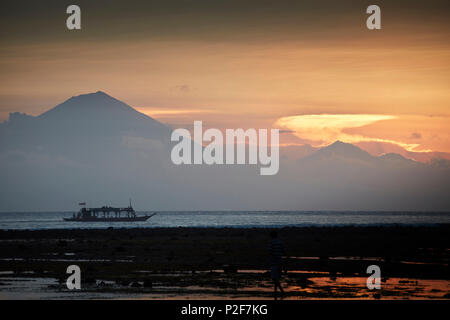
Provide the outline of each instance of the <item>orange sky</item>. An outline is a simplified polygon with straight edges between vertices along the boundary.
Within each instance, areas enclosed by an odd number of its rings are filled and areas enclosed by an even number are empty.
[[[101,90],[160,120],[175,126],[191,126],[194,120],[203,120],[205,127],[232,128],[257,128],[278,127],[291,133],[282,135],[281,142],[321,146],[338,139],[358,144],[375,154],[380,152],[380,142],[412,151],[450,152],[450,64],[449,23],[439,7],[446,4],[438,0],[428,7],[418,1],[404,2],[409,11],[404,11],[402,6],[382,2],[382,31],[370,31],[365,28],[364,6],[356,8],[350,1],[344,1],[340,8],[325,0],[329,7],[312,2],[292,8],[285,6],[258,9],[227,7],[213,7],[190,12],[166,7],[145,11],[133,12],[112,4],[108,12],[81,2],[89,17],[79,35],[60,29],[59,8],[48,7],[46,20],[31,20],[39,35],[26,28],[27,19],[18,19],[22,24],[1,36],[0,54],[0,120],[6,120],[9,112],[18,111],[36,115],[74,95]],[[1,29],[7,29],[13,18],[3,13]],[[18,8],[9,15],[20,15],[22,11]],[[326,123],[316,126],[318,117]],[[32,18],[42,13],[35,11],[30,14]],[[109,24],[112,16],[116,24]]]

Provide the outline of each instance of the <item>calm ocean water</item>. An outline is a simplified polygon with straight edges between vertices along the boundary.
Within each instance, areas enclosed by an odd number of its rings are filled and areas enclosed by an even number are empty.
[[[105,228],[109,227],[126,228],[185,227],[235,227],[239,228],[256,227],[312,226],[333,226],[356,225],[362,226],[379,225],[432,225],[450,223],[450,212],[365,212],[343,211],[258,211],[254,212],[244,211],[233,211],[171,212],[165,211],[158,214],[145,222],[127,222],[97,223],[65,222],[62,217],[71,217],[73,212],[0,213],[0,229],[63,229],[86,228]],[[145,212],[138,212],[142,216]]]

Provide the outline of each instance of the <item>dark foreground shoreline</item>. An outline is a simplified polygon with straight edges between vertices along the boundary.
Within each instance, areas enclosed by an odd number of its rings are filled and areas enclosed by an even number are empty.
[[[256,228],[179,228],[121,229],[104,229],[38,230],[0,230],[0,293],[8,292],[5,278],[36,278],[55,279],[59,285],[47,286],[55,291],[64,291],[67,267],[72,264],[79,265],[82,271],[82,279],[85,290],[107,295],[122,292],[141,294],[159,293],[156,298],[189,297],[196,294],[216,295],[226,298],[247,296],[261,298],[270,296],[270,278],[267,273],[269,232],[274,229]],[[302,298],[380,298],[380,293],[365,290],[366,268],[373,264],[380,266],[384,283],[391,283],[390,290],[383,290],[382,297],[413,297],[417,290],[423,294],[416,297],[449,299],[450,279],[448,265],[450,254],[450,225],[433,226],[313,227],[288,227],[277,230],[286,248],[284,285],[292,290],[288,296]],[[419,280],[423,284],[435,284],[430,287],[420,287]]]

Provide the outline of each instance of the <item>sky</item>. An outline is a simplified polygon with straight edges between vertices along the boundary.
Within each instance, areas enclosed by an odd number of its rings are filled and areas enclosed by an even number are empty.
[[[192,127],[193,120],[202,120],[205,127],[223,128],[280,128],[283,132],[280,142],[285,145],[310,145],[320,147],[338,140],[355,144],[375,155],[394,151],[419,160],[427,160],[438,151],[443,158],[450,155],[450,42],[449,1],[239,1],[235,0],[133,1],[77,1],[82,13],[82,31],[68,31],[65,24],[67,6],[76,2],[45,1],[18,1],[0,4],[0,121],[6,120],[10,111],[38,115],[72,96],[102,90],[142,112],[174,127]],[[382,30],[368,30],[365,25],[367,16],[365,10],[369,4],[378,4],[381,9]]]

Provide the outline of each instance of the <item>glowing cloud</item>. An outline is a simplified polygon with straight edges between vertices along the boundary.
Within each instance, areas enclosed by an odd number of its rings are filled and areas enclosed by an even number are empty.
[[[319,114],[317,115],[303,115],[284,117],[277,120],[275,126],[280,128],[284,128],[292,131],[294,135],[316,147],[321,147],[329,144],[337,140],[349,143],[356,143],[366,141],[389,143],[397,145],[409,151],[414,151],[420,144],[413,144],[403,143],[398,141],[364,136],[357,134],[351,134],[344,132],[347,129],[362,127],[379,121],[396,119],[396,116],[388,115],[364,114]],[[432,150],[421,150],[421,152],[427,152]]]

